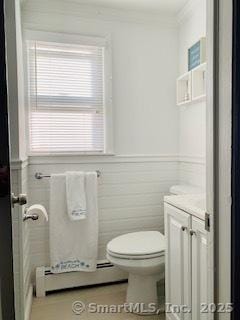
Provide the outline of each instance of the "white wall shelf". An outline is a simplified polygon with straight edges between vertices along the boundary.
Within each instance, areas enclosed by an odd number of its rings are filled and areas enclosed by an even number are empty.
[[[177,105],[184,105],[191,102],[191,76],[192,76],[191,72],[188,72],[178,78],[177,81]]]
[[[182,106],[195,102],[203,100],[206,98],[206,63],[203,63],[197,67],[181,76],[177,79],[177,104],[178,106]]]
[[[195,101],[197,101],[206,98],[206,63],[204,63],[192,70],[192,100]]]

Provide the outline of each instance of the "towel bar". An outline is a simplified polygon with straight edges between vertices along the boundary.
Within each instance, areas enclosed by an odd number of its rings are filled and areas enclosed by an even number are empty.
[[[36,172],[35,174],[35,178],[39,180],[40,179],[46,178],[50,178],[51,176],[52,175],[43,174],[39,172]],[[98,170],[95,172],[97,173],[97,177],[100,177],[101,176],[101,172]]]

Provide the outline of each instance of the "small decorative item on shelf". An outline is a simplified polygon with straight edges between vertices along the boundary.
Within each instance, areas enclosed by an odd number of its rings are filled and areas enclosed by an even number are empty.
[[[199,101],[206,98],[206,63],[204,63],[192,70],[192,100],[195,101]]]
[[[189,101],[189,96],[188,92],[186,92],[184,98],[185,103],[187,101]]]
[[[205,37],[201,38],[201,39],[188,49],[188,70],[190,71],[206,61],[206,39]]]
[[[188,72],[186,73],[177,79],[177,105],[182,105],[187,103],[191,101],[191,72]]]

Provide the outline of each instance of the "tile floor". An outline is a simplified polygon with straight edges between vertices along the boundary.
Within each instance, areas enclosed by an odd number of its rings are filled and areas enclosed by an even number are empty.
[[[81,315],[75,314],[72,310],[73,303],[76,301],[81,301],[86,304],[92,303],[96,303],[100,305],[122,305],[125,301],[127,283],[123,283],[121,284],[117,284],[105,286],[100,286],[92,288],[83,288],[83,289],[67,291],[51,294],[44,298],[34,298],[31,316],[31,320],[97,320],[109,319],[122,320],[143,320],[141,319],[150,320],[165,320],[164,314],[150,316],[143,316],[127,313],[123,311],[120,313],[92,313],[84,311]]]

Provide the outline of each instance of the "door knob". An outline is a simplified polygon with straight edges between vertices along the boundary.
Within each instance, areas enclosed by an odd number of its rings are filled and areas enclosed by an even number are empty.
[[[20,194],[17,196],[14,195],[14,193],[11,194],[11,200],[12,206],[13,208],[15,204],[19,204],[21,206],[26,204],[27,202],[27,195],[25,194]]]

